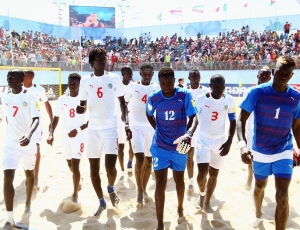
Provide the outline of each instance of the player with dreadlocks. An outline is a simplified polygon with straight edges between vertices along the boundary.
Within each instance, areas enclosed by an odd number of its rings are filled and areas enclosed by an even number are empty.
[[[78,95],[81,77],[78,73],[71,73],[68,78],[68,82],[69,94],[65,94],[59,97],[57,103],[56,109],[54,113],[54,118],[51,124],[49,135],[47,142],[51,147],[54,140],[54,132],[58,124],[60,116],[63,112],[64,118],[63,151],[65,158],[70,169],[73,175],[73,192],[72,199],[76,204],[78,201],[78,192],[80,185],[80,172],[79,168],[80,160],[82,156],[84,150],[85,134],[85,130],[88,125],[84,123],[85,115],[83,114],[76,114],[75,110],[79,102]]]
[[[89,102],[89,124],[87,129],[86,146],[86,154],[89,159],[90,165],[90,174],[92,183],[100,203],[99,207],[94,215],[99,216],[106,207],[106,203],[103,194],[99,172],[100,170],[100,159],[102,156],[104,150],[105,152],[105,166],[108,179],[108,184],[107,188],[113,207],[119,203],[119,198],[114,189],[114,185],[117,175],[116,164],[118,153],[118,145],[117,140],[118,136],[117,131],[117,119],[115,111],[115,96],[117,96],[119,101],[123,122],[128,122],[127,115],[127,107],[125,103],[122,83],[119,76],[105,71],[106,61],[106,51],[100,47],[98,47],[91,50],[89,54],[89,62],[94,71],[88,76],[81,80],[79,93],[80,105],[78,105],[76,110],[79,115],[85,113],[87,105],[87,99]],[[128,135],[132,135],[127,125],[125,123],[125,128]]]
[[[162,68],[158,74],[158,78],[161,90],[160,90],[149,95],[146,106],[147,116],[149,122],[155,131],[150,151],[152,155],[152,162],[156,178],[155,200],[158,225],[157,230],[164,229],[163,219],[164,213],[165,192],[167,181],[168,168],[173,169],[173,177],[176,184],[176,188],[178,201],[178,207],[177,211],[179,216],[178,220],[179,224],[184,218],[183,213],[183,205],[185,185],[184,182],[184,172],[187,160],[187,153],[190,148],[191,138],[197,126],[196,109],[192,96],[186,89],[174,87],[175,80],[174,71],[170,68]],[[189,117],[189,121],[187,123],[187,117]]]

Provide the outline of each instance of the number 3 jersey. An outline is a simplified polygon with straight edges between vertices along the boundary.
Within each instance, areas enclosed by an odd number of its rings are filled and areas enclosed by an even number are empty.
[[[89,122],[88,129],[99,130],[110,128],[117,127],[117,122],[115,110],[115,96],[119,97],[124,96],[123,86],[120,78],[118,75],[111,73],[105,72],[103,76],[97,77],[92,74],[83,78],[80,83],[79,100],[88,100],[89,106]]]
[[[152,143],[153,146],[172,151],[176,151],[176,144],[172,144],[176,139],[186,133],[187,117],[189,117],[196,114],[197,112],[194,101],[191,94],[186,89],[180,88],[175,88],[175,93],[171,98],[166,98],[163,94],[161,90],[153,93],[148,98],[146,106],[146,109],[149,116],[153,116],[156,111],[156,128]]]
[[[63,129],[68,133],[73,130],[80,127],[80,126],[84,124],[85,114],[80,114],[76,113],[76,108],[80,103],[79,97],[72,97],[68,94],[64,94],[58,98],[57,103],[56,109],[53,116],[60,117],[63,112],[64,119],[63,124]]]
[[[235,106],[233,97],[227,94],[223,94],[220,99],[214,99],[209,92],[201,95],[196,98],[196,106],[198,111],[199,125],[199,135],[203,136],[210,139],[217,139],[223,137],[225,134],[225,125],[227,117],[231,120],[233,119],[235,112]],[[232,114],[232,119],[230,119],[230,114]]]
[[[241,108],[249,113],[253,112],[254,116],[254,121],[253,150],[266,155],[271,155],[281,153],[287,150],[292,150],[292,137],[291,130],[293,119],[300,119],[300,93],[289,86],[285,93],[280,93],[274,90],[271,83],[265,83],[252,88],[245,99],[240,105]]]
[[[40,117],[40,111],[39,104],[36,97],[34,93],[24,89],[18,94],[14,94],[9,90],[8,92],[1,94],[2,107],[3,111],[2,112],[3,116],[6,116],[8,124],[7,129],[7,140],[11,140],[13,141],[20,142],[20,139],[25,135],[27,135],[30,130],[33,117]]]
[[[149,85],[143,85],[137,82],[133,82],[128,85],[127,91],[125,97],[125,101],[130,103],[129,104],[131,109],[130,111],[131,115],[130,125],[143,126],[148,126],[150,125],[146,116],[146,105],[148,97],[151,93],[155,92],[160,90],[160,86],[156,83],[153,83]]]

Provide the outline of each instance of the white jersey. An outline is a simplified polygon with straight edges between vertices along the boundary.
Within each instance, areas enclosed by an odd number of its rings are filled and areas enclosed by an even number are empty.
[[[209,92],[209,89],[206,87],[201,85],[196,89],[188,88],[188,90],[191,94],[193,99],[196,100],[196,99],[199,95],[204,94]]]
[[[32,118],[40,116],[40,110],[38,102],[36,97],[34,93],[30,92],[27,90],[23,90],[18,94],[13,94],[10,90],[6,93],[1,95],[2,105],[2,112],[3,116],[6,116],[8,122],[6,135],[8,139],[16,142],[20,142],[20,140],[23,136],[28,134],[32,123]]]
[[[116,103],[115,101],[116,105],[116,112],[117,116],[121,116],[121,110],[119,100],[117,96],[116,98]],[[124,98],[128,90],[128,85],[125,85],[122,83],[123,88],[124,92]]]
[[[132,120],[130,121],[130,125],[143,126],[148,126],[150,125],[146,116],[146,104],[148,96],[152,93],[160,90],[160,86],[156,83],[152,83],[149,85],[143,85],[137,82],[134,82],[129,84],[127,93],[125,96],[125,101],[130,103],[131,105],[131,109],[130,113],[132,113]]]
[[[211,139],[217,139],[223,137],[225,134],[225,125],[226,119],[230,113],[235,113],[235,108],[234,101],[233,97],[227,94],[223,94],[223,96],[219,99],[214,99],[209,92],[208,94],[203,94],[196,98],[196,106],[198,111],[200,127],[199,130],[199,135]]]
[[[103,76],[97,77],[92,74],[82,79],[80,85],[79,96],[79,100],[88,100],[89,106],[89,122],[88,129],[99,130],[116,127],[117,123],[115,109],[115,96],[119,97],[124,96],[124,92],[121,80],[119,76],[115,74],[111,73],[105,72]]]
[[[250,149],[252,149],[252,141],[254,133],[254,116],[253,112],[252,112],[249,117],[246,124],[246,132],[247,144]],[[244,91],[243,96],[243,100],[245,99],[250,91],[253,87],[251,87]]]
[[[64,121],[63,129],[68,133],[73,130],[77,128],[78,128],[84,124],[85,114],[80,114],[76,113],[76,108],[80,103],[79,97],[78,96],[74,97],[72,97],[68,94],[64,94],[58,98],[57,103],[56,109],[53,116],[60,117],[63,112],[64,119],[63,123]]]

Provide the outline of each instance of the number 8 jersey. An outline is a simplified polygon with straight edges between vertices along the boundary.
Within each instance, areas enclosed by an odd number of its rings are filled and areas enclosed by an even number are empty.
[[[230,120],[235,119],[235,106],[233,97],[227,94],[223,94],[223,96],[219,99],[214,99],[209,92],[201,95],[196,98],[196,106],[198,111],[199,125],[199,135],[211,139],[217,139],[223,137],[225,134],[225,127],[226,119],[228,116]]]

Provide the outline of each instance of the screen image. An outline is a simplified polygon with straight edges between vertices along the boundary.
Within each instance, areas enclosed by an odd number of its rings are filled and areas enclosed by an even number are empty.
[[[71,27],[79,27],[100,28],[115,28],[115,8],[113,7],[107,7],[85,6],[69,6],[69,22]]]

